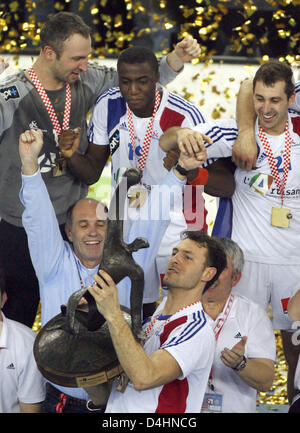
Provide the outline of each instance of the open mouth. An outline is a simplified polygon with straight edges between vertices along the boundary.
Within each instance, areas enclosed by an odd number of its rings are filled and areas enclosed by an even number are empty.
[[[275,116],[275,114],[266,115],[262,114],[261,115],[262,119],[267,122],[273,120]]]
[[[97,240],[92,240],[94,241],[85,241],[85,244],[88,245],[96,245],[100,244],[101,241]]]
[[[78,77],[80,73],[78,72],[79,73],[75,72],[71,72],[71,74],[70,74],[72,78],[73,79],[79,78]]]

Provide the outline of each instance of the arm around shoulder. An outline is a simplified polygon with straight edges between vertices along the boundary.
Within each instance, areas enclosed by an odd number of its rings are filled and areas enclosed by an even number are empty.
[[[254,110],[253,97],[253,83],[251,79],[246,79],[241,84],[237,99],[236,112],[236,116],[238,127],[238,136],[236,141],[233,146],[232,155],[233,162],[242,169],[251,170],[256,164],[257,152],[257,148],[255,136],[255,121],[256,115]]]

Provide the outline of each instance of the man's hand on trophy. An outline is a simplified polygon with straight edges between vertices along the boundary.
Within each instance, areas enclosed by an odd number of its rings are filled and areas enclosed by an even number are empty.
[[[102,314],[107,321],[108,322],[112,321],[116,315],[122,315],[120,306],[118,296],[117,288],[113,280],[108,273],[100,269],[98,273],[94,276],[95,282],[93,285],[88,287],[89,291],[94,298],[95,299],[98,311]]]

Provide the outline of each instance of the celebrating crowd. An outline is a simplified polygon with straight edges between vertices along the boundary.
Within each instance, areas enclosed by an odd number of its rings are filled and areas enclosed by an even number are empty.
[[[237,98],[236,119],[213,120],[206,117],[200,108],[164,87],[179,74],[184,74],[184,64],[200,54],[200,45],[189,35],[182,39],[168,55],[159,59],[146,47],[135,46],[122,51],[115,69],[88,62],[91,51],[91,30],[78,15],[60,11],[46,22],[40,32],[40,54],[31,67],[0,79],[0,135],[0,412],[89,413],[223,413],[255,413],[257,392],[270,390],[273,384],[276,353],[274,330],[280,330],[288,371],[287,392],[290,412],[300,412],[300,374],[299,347],[294,338],[295,324],[300,318],[299,250],[300,234],[300,83],[295,83],[290,65],[275,60],[262,63],[252,79],[242,82]],[[46,378],[37,362],[33,349],[36,335],[31,329],[40,303],[42,327],[59,314],[73,293],[84,288],[105,321],[122,372],[104,383],[73,387],[63,386]],[[99,180],[108,161],[111,167],[111,186],[115,191],[125,169],[134,168],[141,172],[141,181],[129,191],[123,227],[124,240],[132,243],[137,238],[146,238],[149,247],[134,250],[133,258],[143,271],[144,281],[141,306],[143,337],[138,339],[123,315],[123,308],[131,308],[133,303],[130,279],[115,281],[101,266],[110,213],[104,204],[88,197],[88,187]],[[212,233],[208,234],[203,192],[217,197],[218,209]],[[173,194],[171,200],[155,194],[157,186]]]

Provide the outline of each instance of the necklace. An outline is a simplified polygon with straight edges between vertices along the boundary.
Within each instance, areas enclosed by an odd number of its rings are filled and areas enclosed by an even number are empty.
[[[283,206],[284,197],[284,193],[289,171],[290,160],[291,150],[291,139],[289,131],[289,124],[287,120],[285,128],[285,139],[284,162],[283,177],[281,181],[279,174],[278,168],[269,142],[267,137],[260,124],[259,127],[259,137],[263,145],[263,147],[267,155],[272,175],[281,195],[281,205]]]
[[[144,143],[143,145],[138,168],[142,171],[144,169],[149,150],[151,138],[153,127],[154,118],[160,103],[160,93],[156,88],[155,98],[155,102],[153,112],[148,124],[146,132],[144,139]],[[133,151],[134,159],[135,157],[135,134],[133,122],[132,113],[129,107],[127,107],[128,119],[128,129]],[[137,163],[136,166],[137,168]]]
[[[195,301],[195,302],[180,308],[173,314],[168,317],[169,318],[165,320],[159,328],[160,330],[163,325],[165,327],[171,320],[176,314],[184,310],[185,309],[190,307],[198,303],[201,303],[201,301]],[[149,336],[150,332],[153,328],[154,325],[158,319],[160,317],[161,313],[160,314],[155,316],[150,323],[145,331],[145,334],[146,338]]]
[[[57,117],[56,113],[50,100],[44,88],[35,72],[32,67],[27,71],[34,85],[42,100],[51,120],[53,126],[58,136],[61,134],[62,130],[65,130],[69,128],[69,124],[71,108],[71,91],[69,82],[66,85],[66,98],[65,103],[63,123],[62,128]]]

